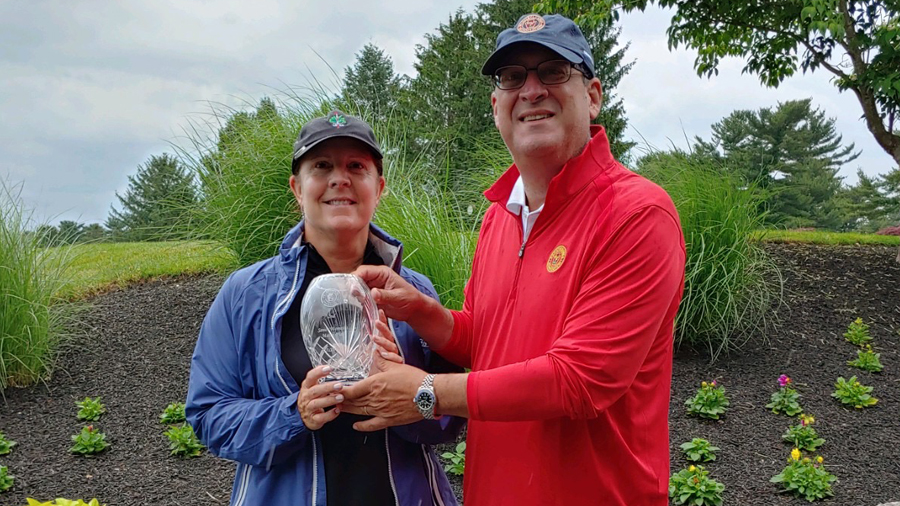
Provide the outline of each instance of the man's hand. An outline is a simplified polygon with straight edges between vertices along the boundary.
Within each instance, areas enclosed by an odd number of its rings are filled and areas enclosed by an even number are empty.
[[[364,432],[380,430],[388,427],[409,424],[423,419],[413,400],[427,372],[408,365],[391,362],[384,362],[385,371],[371,376],[355,384],[344,387],[342,392],[344,397],[343,411],[363,415],[373,415],[371,419],[353,424],[354,429]]]
[[[420,292],[393,270],[384,266],[361,265],[352,273],[358,276],[371,288],[373,297],[379,309],[383,309],[389,318],[406,322],[435,350],[442,348],[451,338],[454,322],[451,312],[444,308],[439,302]]]
[[[374,300],[379,308],[384,310],[387,316],[396,320],[407,321],[416,313],[427,300],[427,296],[420,292],[393,270],[385,266],[376,266],[362,265],[352,273],[361,278],[371,289]]]

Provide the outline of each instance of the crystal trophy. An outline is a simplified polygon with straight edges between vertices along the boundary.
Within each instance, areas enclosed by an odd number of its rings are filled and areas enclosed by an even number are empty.
[[[367,378],[374,359],[375,344],[373,339],[377,318],[377,308],[370,291],[361,278],[351,274],[324,274],[313,279],[301,303],[300,324],[304,343],[313,367],[328,365],[334,369],[323,381],[355,382]]]

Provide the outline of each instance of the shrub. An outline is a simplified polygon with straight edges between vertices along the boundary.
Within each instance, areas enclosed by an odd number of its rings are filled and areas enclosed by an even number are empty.
[[[463,475],[465,466],[465,454],[466,444],[464,441],[457,444],[454,451],[450,452],[445,452],[440,456],[449,461],[449,464],[445,464],[444,468],[446,472],[456,475]]]
[[[168,405],[160,417],[160,422],[166,424],[174,424],[183,422],[186,420],[185,411],[185,403],[177,402]]]
[[[202,451],[205,447],[196,436],[191,425],[185,424],[173,426],[163,434],[169,439],[170,443],[171,454],[185,458],[199,456]]]
[[[106,435],[97,430],[91,425],[83,428],[80,433],[72,436],[72,440],[76,443],[70,448],[70,452],[82,455],[87,456],[99,453],[105,450],[109,445],[106,441]]]
[[[783,373],[779,378],[779,383],[780,387],[776,392],[771,395],[770,403],[766,404],[766,408],[771,409],[773,413],[781,413],[790,416],[795,416],[803,411],[798,401],[801,396],[796,390],[791,387],[792,380]]]
[[[835,385],[836,389],[832,396],[840,400],[842,404],[852,406],[859,409],[875,405],[878,401],[878,399],[870,395],[874,387],[862,385],[857,379],[856,376],[852,376],[849,380],[845,380],[843,377],[839,377]]]
[[[8,490],[13,487],[14,481],[14,476],[8,474],[8,468],[5,466],[0,466],[0,492],[4,492]]]
[[[719,419],[721,415],[725,413],[729,404],[723,387],[717,385],[716,381],[714,380],[708,383],[704,381],[695,396],[684,402],[688,409],[688,413],[695,416],[712,419]]]
[[[77,413],[77,419],[84,421],[95,421],[99,419],[102,414],[106,412],[105,406],[100,402],[100,397],[92,398],[87,397],[82,401],[76,402],[76,406],[80,409]]]
[[[639,172],[664,188],[672,198],[678,211],[687,247],[686,277],[683,296],[676,322],[676,345],[686,344],[693,348],[707,349],[714,360],[721,352],[737,349],[758,330],[765,328],[765,319],[773,302],[780,298],[782,282],[778,270],[753,235],[762,225],[764,216],[760,214],[761,197],[753,186],[742,186],[725,172],[716,168],[713,161],[676,152],[650,154],[639,162]]]
[[[900,236],[900,225],[896,226],[891,226],[883,228],[874,233],[877,235],[885,235]]]
[[[873,340],[869,333],[869,326],[863,322],[862,318],[858,318],[848,326],[848,330],[843,334],[846,340],[858,346],[862,346]]]
[[[669,497],[673,499],[674,504],[679,505],[686,504],[694,506],[720,506],[723,500],[722,493],[725,489],[724,485],[708,477],[709,473],[703,466],[697,466],[691,465],[688,469],[684,469],[670,476],[669,491]]]
[[[95,498],[88,502],[84,502],[83,500],[71,500],[60,498],[55,499],[54,501],[40,502],[31,498],[27,498],[28,502],[26,506],[107,506],[104,504],[100,504],[96,498]]]
[[[872,349],[871,345],[865,345],[865,349],[857,350],[857,354],[858,356],[856,360],[848,361],[847,364],[869,372],[880,372],[883,370],[883,366],[880,361],[880,353],[875,353]]]
[[[799,422],[796,426],[789,427],[782,437],[784,441],[792,444],[792,446],[801,450],[814,451],[826,441],[819,437],[816,431],[812,426],[815,421],[814,417],[810,415],[800,415]]]
[[[0,455],[5,455],[10,453],[13,447],[17,444],[15,441],[9,440],[3,432],[0,432]]]
[[[719,451],[721,449],[712,445],[708,440],[701,438],[694,438],[690,441],[682,444],[680,446],[687,460],[693,462],[708,462],[716,460],[715,452]]]
[[[23,386],[33,383],[49,372],[52,355],[63,333],[69,315],[65,306],[57,303],[56,295],[67,280],[65,267],[69,260],[68,255],[61,249],[43,247],[41,233],[27,231],[32,216],[23,209],[19,194],[21,187],[10,187],[0,179],[0,392],[9,386]]]
[[[784,490],[797,496],[802,497],[811,502],[833,496],[830,484],[835,481],[836,477],[824,469],[823,460],[821,455],[814,460],[807,458],[800,459],[800,451],[795,447],[788,460],[788,465],[778,474],[770,479],[770,482],[781,484]]]

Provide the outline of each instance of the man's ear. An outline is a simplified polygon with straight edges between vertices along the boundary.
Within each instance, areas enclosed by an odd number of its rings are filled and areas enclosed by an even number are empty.
[[[492,115],[494,120],[495,128],[499,128],[499,126],[497,122],[497,99],[495,93],[495,91],[492,91],[491,96]]]
[[[599,115],[602,105],[603,94],[602,93],[602,86],[598,78],[594,77],[587,84],[587,91],[590,102],[589,108],[591,120],[594,120]]]

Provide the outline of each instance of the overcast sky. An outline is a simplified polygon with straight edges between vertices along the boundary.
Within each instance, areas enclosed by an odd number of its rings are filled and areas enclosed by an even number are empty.
[[[0,0],[0,177],[21,188],[23,201],[41,219],[54,223],[65,219],[88,223],[105,221],[117,192],[127,189],[127,178],[152,155],[169,151],[191,122],[209,110],[209,101],[236,105],[291,86],[304,86],[312,76],[336,83],[329,66],[341,74],[364,44],[372,42],[391,55],[398,73],[412,75],[416,47],[459,7],[471,12],[477,1],[403,0],[341,0],[326,2],[307,0],[103,2],[85,1]],[[839,94],[824,73],[791,78],[776,90],[761,88],[755,76],[741,74],[742,61],[725,61],[717,78],[698,78],[693,70],[694,52],[667,50],[665,32],[670,15],[661,10],[624,16],[620,43],[632,42],[626,58],[637,63],[616,91],[624,100],[630,127],[628,136],[659,148],[686,145],[685,136],[709,137],[710,125],[735,110],[774,106],[780,101],[812,97],[814,104],[835,120],[846,142],[854,142],[863,155],[840,172],[853,184],[857,167],[874,176],[892,169],[893,160],[877,146],[860,118],[862,109],[850,93]]]

